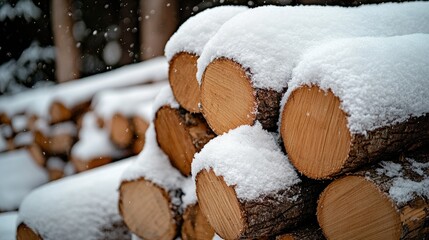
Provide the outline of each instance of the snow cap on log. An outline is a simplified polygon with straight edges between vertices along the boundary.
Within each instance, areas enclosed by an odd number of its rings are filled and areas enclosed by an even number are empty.
[[[24,223],[44,239],[125,239],[129,238],[129,233],[124,224],[119,214],[117,206],[118,198],[117,189],[119,185],[119,178],[125,167],[129,165],[130,159],[113,164],[56,181],[39,188],[27,196],[20,207],[18,223]]]
[[[97,93],[92,101],[92,107],[97,115],[105,120],[108,120],[112,118],[114,114],[119,113],[126,117],[131,117],[143,107],[154,100],[154,99],[162,87],[166,86],[168,82],[158,82],[160,83],[146,84],[148,85],[136,86],[122,89],[108,90]],[[148,118],[147,114],[142,114],[145,120],[149,121],[153,118]]]
[[[146,142],[143,151],[139,154],[137,159],[123,172],[121,179],[123,181],[131,181],[143,178],[156,184],[165,189],[171,190],[172,189],[179,189],[185,178],[181,175],[179,171],[172,166],[168,158],[165,154],[159,147],[156,140],[156,135],[153,123],[151,123],[148,128],[145,136]]]
[[[217,176],[222,176],[228,186],[235,186],[235,190],[238,198],[242,200],[249,200],[257,198],[260,196],[278,191],[294,185],[301,181],[293,166],[289,162],[287,157],[281,150],[274,136],[265,130],[263,130],[261,125],[258,123],[253,126],[245,125],[231,131],[215,138],[205,145],[201,152],[196,154],[192,163],[192,176],[195,178],[200,171],[212,169]]]
[[[247,10],[248,8],[244,6],[222,6],[214,8],[208,9],[190,18],[184,23],[179,28],[172,36],[165,46],[165,53],[168,62],[172,59],[174,55],[180,52],[185,52],[198,55],[202,55],[201,54],[205,45],[209,40],[217,31],[222,25],[225,22],[236,15]]]
[[[316,86],[326,91],[331,90],[333,94],[339,98],[341,108],[347,115],[348,128],[352,134],[364,134],[368,131],[388,125],[403,122],[412,117],[418,117],[429,113],[429,83],[428,79],[429,73],[429,43],[429,34],[413,34],[402,36],[388,37],[344,39],[336,40],[311,49],[303,55],[302,59],[293,72],[293,78],[289,83],[289,88],[282,101],[282,106],[284,106],[291,93],[303,86]]]
[[[47,171],[36,164],[27,150],[18,150],[16,151],[12,151],[0,154],[0,176],[2,176],[2,181],[0,181],[0,211],[6,211],[15,210],[20,206],[21,202],[31,190],[45,183],[49,180]]]
[[[116,148],[110,140],[108,132],[104,129],[101,129],[98,127],[96,117],[94,113],[91,112],[86,114],[83,119],[83,124],[82,128],[79,133],[79,140],[73,147],[71,153],[73,158],[77,158],[81,161],[89,161],[99,157],[111,157],[115,158],[123,155],[123,152]]]
[[[366,5],[355,8],[317,6],[279,7],[271,6],[254,8],[238,15],[226,22],[210,40],[206,45],[198,61],[197,79],[201,82],[206,67],[214,60],[220,58],[227,58],[239,63],[243,69],[247,69],[254,87],[279,91],[285,88],[294,68],[298,62],[303,51],[310,47],[322,43],[320,41],[346,37],[369,36],[390,36],[417,33],[429,33],[429,2],[409,2],[407,3],[391,3],[375,5]]]

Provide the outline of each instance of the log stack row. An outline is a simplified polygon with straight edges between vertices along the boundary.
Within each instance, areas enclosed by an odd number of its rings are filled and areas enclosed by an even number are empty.
[[[24,148],[28,150],[37,164],[47,169],[52,180],[77,172],[83,171],[119,159],[138,154],[144,145],[144,135],[151,117],[150,113],[152,101],[167,77],[167,65],[165,59],[160,58],[123,68],[108,73],[90,77],[81,80],[10,96],[0,97],[0,112],[1,117],[0,132],[0,153]]]
[[[185,192],[184,183],[191,177],[195,184],[195,192],[200,212],[219,236],[225,239],[261,239],[273,237],[280,239],[421,239],[429,234],[428,224],[429,214],[429,166],[426,149],[429,145],[428,51],[429,27],[428,4],[422,2],[358,7],[352,9],[312,7],[265,7],[242,11],[216,28],[199,53],[192,46],[188,49],[179,44],[182,38],[191,46],[199,38],[196,32],[187,31],[187,24],[204,25],[202,17],[210,19],[210,9],[188,20],[169,41],[165,50],[170,62],[169,78],[173,96],[166,90],[155,104],[155,116],[153,124],[155,143],[145,147],[140,157],[140,163],[131,168],[121,184],[119,205],[126,224],[137,235],[145,239],[173,239],[183,233]],[[171,223],[160,231],[154,225],[158,223]],[[333,24],[332,29],[326,29],[327,23]],[[344,21],[335,21],[340,15]],[[160,209],[153,213],[155,206]]]

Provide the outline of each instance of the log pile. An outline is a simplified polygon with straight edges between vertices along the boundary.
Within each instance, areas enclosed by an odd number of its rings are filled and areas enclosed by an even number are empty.
[[[281,8],[270,7],[245,11],[224,23],[205,45],[198,57],[189,58],[177,48],[171,56],[169,77],[171,88],[161,92],[155,104],[155,117],[150,128],[152,142],[144,148],[136,164],[128,169],[121,184],[119,205],[125,222],[134,234],[144,239],[173,239],[183,233],[188,226],[183,204],[187,195],[182,184],[192,178],[195,184],[194,190],[199,209],[217,235],[225,239],[413,239],[422,239],[429,234],[427,224],[429,217],[428,169],[427,147],[429,143],[429,95],[421,89],[429,89],[427,80],[429,63],[427,57],[429,36],[414,32],[429,32],[427,28],[415,23],[426,20],[429,15],[420,9],[429,7],[428,3],[407,3],[400,6],[393,4],[346,9],[313,8],[329,22],[333,12],[350,16],[334,33],[315,28],[308,33],[294,30],[310,25],[318,26],[314,18],[311,24],[297,20],[310,19],[312,9]],[[192,101],[179,101],[180,96],[190,96],[197,92],[193,88],[181,86],[194,77],[195,71],[180,63],[185,57],[197,62],[197,75],[201,80],[201,115],[194,109],[182,106]],[[244,37],[260,36],[259,30],[276,22],[287,23],[283,32],[275,36],[264,33],[262,37],[272,37],[288,47],[268,46],[266,41]],[[397,13],[406,9],[415,13],[416,18],[395,22],[397,15],[381,14],[387,9]],[[242,27],[246,33],[240,34],[240,24],[250,20],[256,30]],[[378,25],[369,27],[368,22],[377,23],[374,19],[384,19],[392,26]],[[280,21],[280,16],[287,16],[297,21]],[[279,72],[271,67],[285,65]],[[298,42],[305,47],[296,48]]]

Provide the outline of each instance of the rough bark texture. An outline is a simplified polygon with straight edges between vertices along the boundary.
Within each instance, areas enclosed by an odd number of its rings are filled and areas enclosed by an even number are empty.
[[[189,133],[192,138],[192,143],[194,146],[196,150],[196,152],[198,152],[203,148],[205,144],[213,138],[216,136],[208,126],[202,114],[193,114],[183,109],[179,109],[179,113],[181,117],[183,122],[188,129]]]
[[[285,234],[280,235],[275,238],[275,240],[323,240],[327,239],[325,238],[321,229],[316,223],[297,229]]]
[[[256,89],[255,92],[257,104],[257,109],[256,120],[260,122],[263,128],[272,131],[276,131],[280,112],[280,103],[283,95],[286,90],[279,92],[273,90],[261,89]]]
[[[425,237],[429,236],[429,200],[428,196],[418,196],[414,194],[410,201],[400,203],[391,198],[389,193],[394,183],[395,178],[389,177],[388,173],[377,171],[377,167],[373,167],[352,174],[350,175],[363,177],[376,185],[378,189],[386,195],[392,202],[400,216],[401,221],[402,233],[400,239],[425,239]],[[420,182],[429,179],[429,166],[423,168],[423,174],[418,174],[413,168],[411,163],[403,156],[401,156],[392,162],[400,164],[402,167],[402,174],[401,178],[405,179],[409,179],[415,182]],[[423,153],[407,155],[409,157],[420,163],[429,163],[429,152],[427,151]]]
[[[342,170],[334,175],[339,175],[354,170],[363,165],[373,162],[390,159],[400,152],[405,152],[414,150],[429,143],[429,113],[424,116],[411,118],[407,121],[397,124],[380,128],[369,132],[367,136],[361,135],[353,135],[348,159],[346,161]]]
[[[259,238],[265,236],[274,236],[286,230],[284,229],[291,229],[296,227],[301,223],[305,222],[313,216],[316,210],[317,200],[319,194],[323,188],[321,183],[311,181],[295,185],[287,190],[281,190],[274,194],[264,196],[263,198],[257,199],[250,201],[240,201],[245,226],[239,237],[240,239]],[[296,198],[296,200],[292,202],[291,198]]]

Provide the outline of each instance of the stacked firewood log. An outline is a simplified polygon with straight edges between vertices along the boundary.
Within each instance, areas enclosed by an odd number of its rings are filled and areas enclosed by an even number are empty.
[[[429,207],[429,93],[429,67],[429,34],[429,3],[386,4],[354,8],[304,7],[264,7],[250,10],[224,7],[234,13],[227,17],[215,9],[207,10],[190,19],[175,33],[166,46],[166,54],[169,61],[169,87],[162,91],[155,102],[154,117],[146,136],[147,144],[138,158],[123,174],[120,190],[119,207],[125,223],[136,236],[145,239],[211,239],[215,233],[225,239],[423,239],[428,235]],[[220,25],[210,29],[206,21],[212,23],[215,18]],[[190,202],[196,205],[191,215],[187,215]]]
[[[50,179],[54,180],[73,173],[82,171],[139,153],[144,145],[144,134],[151,118],[150,109],[153,100],[162,85],[166,85],[167,71],[167,65],[164,58],[158,58],[150,61],[124,67],[114,71],[51,87],[37,89],[33,91],[0,98],[0,152],[6,152],[25,148],[38,165],[48,170]]]

